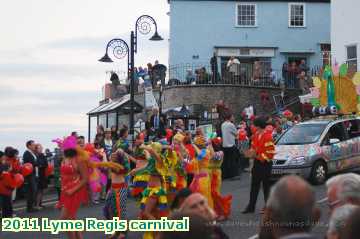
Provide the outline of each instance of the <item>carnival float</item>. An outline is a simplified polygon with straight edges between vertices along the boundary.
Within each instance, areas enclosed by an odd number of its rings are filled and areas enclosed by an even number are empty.
[[[360,114],[360,72],[354,73],[349,72],[347,64],[342,64],[340,67],[336,65],[332,67],[326,66],[318,76],[312,77],[313,85],[310,89],[310,93],[305,95],[300,96],[300,102],[304,105],[311,105],[313,115],[345,114]]]

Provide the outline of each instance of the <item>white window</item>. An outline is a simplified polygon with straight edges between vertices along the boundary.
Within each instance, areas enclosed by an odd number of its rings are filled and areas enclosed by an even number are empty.
[[[357,70],[357,45],[346,46],[347,50],[347,61],[346,61],[348,65],[349,71],[354,72],[358,71]]]
[[[305,9],[306,5],[303,3],[289,3],[289,27],[305,27],[306,25],[305,16],[306,14]]]
[[[323,66],[330,65],[331,65],[331,44],[326,43],[322,43],[320,44],[321,52],[321,57],[323,65]]]
[[[257,9],[256,4],[236,4],[236,26],[241,27],[256,27],[257,25],[256,17],[257,13]]]

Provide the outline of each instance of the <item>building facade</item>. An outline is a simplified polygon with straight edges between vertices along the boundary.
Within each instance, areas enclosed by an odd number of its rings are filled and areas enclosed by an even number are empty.
[[[356,0],[332,0],[331,5],[331,32],[332,54],[332,58],[333,62],[337,62],[340,64],[344,63],[348,63],[350,70],[355,71],[360,71],[360,31],[356,30],[357,23],[359,23],[358,12],[360,8],[360,1]]]
[[[271,69],[281,73],[283,64],[295,62],[299,64],[304,59],[308,67],[321,66],[330,61],[330,0],[311,0],[291,1],[279,0],[275,1],[269,0],[238,1],[232,0],[170,0],[170,41],[169,60],[170,68],[182,64],[210,65],[210,60],[213,56],[217,61],[217,67],[220,74],[222,74],[230,57],[235,56],[240,62],[242,67],[253,67],[255,62],[260,62],[265,65],[267,69]]]

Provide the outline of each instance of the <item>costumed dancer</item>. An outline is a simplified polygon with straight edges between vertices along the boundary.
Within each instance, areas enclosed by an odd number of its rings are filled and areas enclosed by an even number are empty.
[[[230,216],[231,210],[232,195],[222,196],[221,197],[222,175],[221,165],[224,157],[223,151],[221,149],[221,139],[222,138],[218,137],[211,140],[211,145],[209,146],[210,150],[213,150],[213,156],[210,160],[209,169],[211,180],[211,193],[214,203],[214,209],[218,217],[218,220],[225,220]]]
[[[142,192],[146,189],[150,176],[147,172],[144,171],[140,174],[135,174],[132,181],[131,192],[131,196],[136,198],[141,197]],[[147,158],[146,160],[144,149],[140,148],[144,143],[144,134],[140,133],[141,134],[138,134],[135,140],[135,144],[133,156],[136,160],[136,166],[135,168],[139,169],[144,168],[147,164]]]
[[[185,135],[183,142],[186,149],[187,155],[187,161],[185,164],[185,169],[187,176],[187,185],[190,185],[193,179],[194,173],[194,168],[191,167],[192,163],[193,160],[197,160],[195,158],[195,149],[191,141],[192,139],[191,133],[190,132],[186,132]]]
[[[60,220],[76,220],[76,215],[78,210],[81,205],[88,202],[88,192],[87,188],[88,178],[88,167],[87,163],[88,159],[88,154],[77,146],[77,139],[73,136],[69,136],[62,142],[60,141],[60,146],[63,150],[64,155],[64,159],[62,162],[60,170],[61,180],[61,191],[60,200],[56,207],[62,210],[61,211]],[[73,239],[83,239],[81,232],[67,232],[68,238]]]
[[[98,204],[99,202],[100,192],[101,194],[103,187],[104,189],[107,183],[107,174],[106,170],[100,170],[100,168],[94,166],[99,163],[103,161],[101,161],[98,154],[97,153],[94,146],[91,144],[86,144],[84,148],[84,149],[89,155],[89,164],[93,166],[89,168],[88,174],[89,176],[89,184],[92,194],[92,199],[94,204]]]
[[[114,144],[115,150],[113,148],[113,152],[117,150],[117,149],[121,149],[125,152],[129,154],[132,150],[130,146],[130,144],[127,138],[128,138],[128,128],[124,128],[126,127],[122,128],[121,127],[119,134],[119,138],[115,145]],[[140,137],[139,134],[138,137]]]
[[[162,146],[160,143],[152,143],[151,146],[147,146],[143,145],[139,148],[144,150],[147,163],[143,168],[137,168],[131,171],[132,176],[133,175],[145,173],[150,175],[149,181],[147,187],[142,194],[140,219],[147,220],[155,220],[159,219],[168,215],[168,205],[166,192],[164,188],[163,189],[165,175],[167,170],[164,165],[164,161],[161,156]],[[143,238],[144,239],[148,239],[155,238],[155,232],[145,232]]]
[[[133,152],[133,150],[128,139],[128,128],[125,126],[123,126],[120,130],[119,134],[119,138],[115,144],[114,145],[112,152],[116,152],[117,149],[121,149],[122,150],[126,153],[128,154],[132,154]],[[129,187],[132,188],[132,179],[130,175],[125,176],[125,180]],[[136,162],[134,161],[130,161],[131,170],[132,168],[133,170],[136,166]],[[109,181],[107,186],[107,190],[108,190],[111,184],[111,176],[109,173]],[[132,194],[133,191],[128,188],[129,192],[127,193]]]
[[[168,198],[168,204],[171,204],[176,195],[177,189],[177,166],[179,162],[179,158],[175,148],[179,148],[177,144],[168,145],[171,140],[172,132],[171,130],[161,130],[159,133],[160,140],[159,138],[158,144],[151,144],[154,146],[159,145],[162,147],[154,147],[154,148],[160,156],[162,158],[165,170],[163,172],[163,186]]]
[[[261,183],[263,188],[265,204],[267,200],[269,195],[271,183],[270,181],[272,166],[272,160],[275,154],[275,147],[272,136],[272,133],[265,130],[267,125],[266,122],[266,118],[262,117],[257,117],[254,122],[254,125],[257,129],[252,139],[251,149],[246,152],[246,156],[254,159],[253,165],[251,173],[251,185],[250,198],[249,203],[243,213],[252,213],[255,211],[256,203]]]
[[[209,164],[210,160],[213,156],[211,150],[208,149],[205,137],[200,135],[194,138],[194,147],[196,154],[196,160],[191,161],[191,168],[194,173],[194,177],[192,182],[189,187],[193,192],[197,192],[203,195],[208,201],[209,206],[213,209],[214,207],[213,199],[211,193],[211,181],[209,173]]]
[[[185,137],[182,133],[178,133],[174,136],[173,141],[173,147],[172,145],[173,150],[177,155],[177,159],[175,163],[174,168],[176,180],[176,191],[179,191],[187,187],[187,176],[185,168],[185,163],[189,162],[190,161],[190,157],[187,149],[184,144]]]
[[[110,162],[117,164],[121,168],[113,168],[110,170],[111,176],[111,188],[108,193],[106,198],[104,210],[104,215],[107,220],[111,220],[115,217],[117,217],[121,220],[126,220],[126,210],[127,194],[128,186],[125,180],[126,174],[131,170],[130,163],[128,157],[129,157],[122,149],[118,149],[116,152],[111,155]],[[117,232],[109,238],[111,239],[125,238],[126,234],[121,232]]]
[[[248,135],[245,124],[242,124],[239,130],[238,131],[238,148],[240,155],[240,161],[245,172],[246,170],[247,172],[250,162],[249,164],[249,159],[246,158],[244,154],[244,152],[248,150],[250,146],[250,141],[247,135]]]

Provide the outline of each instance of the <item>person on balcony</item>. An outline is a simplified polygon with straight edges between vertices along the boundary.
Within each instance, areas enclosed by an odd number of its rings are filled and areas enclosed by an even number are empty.
[[[189,85],[193,83],[194,82],[195,84],[196,79],[194,74],[193,73],[192,69],[190,68],[188,69],[187,70],[186,76],[185,80],[186,78],[186,83],[184,83]]]
[[[275,86],[279,87],[280,85],[280,79],[278,79],[277,74],[275,70],[271,68],[270,70],[270,74],[271,84],[272,82]]]
[[[216,53],[214,53],[212,58],[210,60],[211,69],[212,79],[212,83],[218,83],[218,81],[220,77],[218,75],[218,66]]]
[[[306,61],[305,60],[301,60],[300,65],[299,63],[299,68],[300,72],[304,71],[305,73],[306,76],[309,70],[309,68],[306,64]]]
[[[234,83],[236,78],[237,79],[238,79],[240,75],[240,61],[236,58],[232,56],[229,60],[227,64],[227,68],[229,73],[229,81],[230,83]]]
[[[285,63],[287,62],[283,63],[282,70],[282,77],[285,84],[285,87],[288,88],[289,88],[290,84],[289,79],[289,67],[287,63]]]
[[[256,84],[258,84],[260,82],[261,74],[261,65],[259,61],[255,61],[254,63],[253,70],[252,82]]]
[[[290,86],[291,88],[295,88],[299,87],[298,81],[297,80],[297,76],[298,76],[300,72],[299,73],[299,68],[296,64],[296,62],[292,62],[290,66],[288,71],[289,77]]]
[[[301,71],[301,72],[298,77],[299,84],[300,88],[301,89],[303,94],[306,95],[304,94],[309,94],[310,92],[310,86],[311,88],[307,75],[306,77],[306,73],[305,71]]]
[[[211,78],[209,74],[207,72],[205,67],[203,67],[199,69],[199,84],[208,84],[210,82]]]

